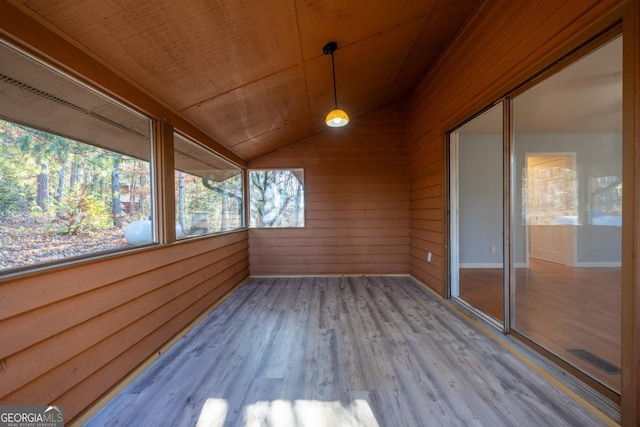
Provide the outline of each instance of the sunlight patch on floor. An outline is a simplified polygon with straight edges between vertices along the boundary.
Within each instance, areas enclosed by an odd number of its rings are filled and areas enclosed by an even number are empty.
[[[332,401],[328,402],[311,400],[298,400],[294,402],[283,400],[277,400],[270,402],[262,401],[245,407],[245,427],[269,426],[288,427],[312,427],[333,426],[356,427],[362,426],[373,427],[379,426],[371,409],[366,401],[357,399],[348,406],[344,406],[340,401]]]
[[[368,403],[364,400],[356,399],[350,405],[345,406],[339,401],[296,400],[292,402],[287,400],[261,401],[248,405],[244,409],[244,427],[251,427],[326,427],[330,426],[353,427],[380,427]],[[210,398],[204,404],[196,427],[217,427],[225,424],[228,407],[226,400]]]
[[[209,398],[205,402],[201,411],[196,427],[210,427],[223,426],[225,421],[228,410],[228,402],[224,399],[220,399]]]

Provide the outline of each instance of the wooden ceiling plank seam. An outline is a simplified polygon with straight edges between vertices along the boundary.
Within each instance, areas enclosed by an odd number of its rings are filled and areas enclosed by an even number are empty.
[[[473,34],[477,32],[480,24],[489,20],[490,16],[495,13],[495,7],[498,5],[488,2],[479,2],[479,6],[475,10],[458,30],[456,34],[443,50],[432,65],[430,69],[423,77],[420,83],[414,89],[411,96],[408,101],[411,105],[415,103],[414,99],[417,94],[423,92],[422,88],[430,85],[434,74],[442,67],[442,63],[449,60],[449,57],[460,57],[457,53],[464,48],[465,43],[468,39],[472,38]]]
[[[466,55],[468,63],[458,63],[457,66],[461,68],[468,67],[474,67],[473,60],[481,60],[486,61],[487,52],[491,52],[492,45],[496,45],[504,39],[512,37],[508,31],[502,31],[500,38],[494,36],[488,36],[489,31],[483,31],[482,26],[474,26],[475,32],[481,35],[474,37],[472,33],[468,36],[474,39],[475,46],[477,46],[477,53],[475,55]],[[498,23],[506,22],[509,28],[516,28],[523,19],[522,17],[519,21],[511,21],[507,15]],[[451,83],[457,76],[449,75],[446,81],[437,86],[436,90],[442,91],[444,86]],[[442,58],[447,61],[453,57],[457,57],[455,52],[457,48],[453,47],[454,51],[446,53]],[[536,10],[541,0],[535,2],[529,2],[527,9],[530,11]],[[434,64],[433,69],[439,68],[438,64]],[[425,82],[431,79],[427,76],[425,76]],[[496,25],[490,17],[490,13],[489,18],[495,27]],[[498,9],[494,9],[490,12],[494,12]]]
[[[265,132],[243,141],[237,143],[232,146],[235,147],[255,141],[257,139],[263,138],[269,135],[287,128],[288,127],[292,127],[305,120],[306,120],[306,116],[297,120],[293,121],[282,127],[270,130]]]
[[[289,0],[289,7],[294,21],[294,25],[296,36],[298,40],[297,47],[298,45],[298,55],[302,69],[303,84],[304,86],[306,99],[307,109],[307,114],[308,128],[312,130],[313,122],[312,124],[311,107],[311,102],[308,89],[307,78],[304,65],[303,49],[302,42],[300,34],[300,23],[298,11],[297,4],[296,0]]]
[[[420,34],[427,22],[429,14],[431,13],[435,4],[436,0],[432,0],[430,5],[428,9],[425,13],[420,19],[422,19],[422,25],[420,25],[420,30],[416,34],[413,41],[406,51],[388,88],[383,97],[383,102],[387,101],[388,97],[399,77],[403,69],[403,66],[410,54],[414,49],[416,47],[418,38],[419,38]]]
[[[384,95],[388,90],[394,75],[401,66],[399,50],[395,48],[398,42],[404,44],[409,40],[413,41],[420,30],[421,19],[413,19],[404,23],[374,34],[363,39],[358,43],[348,45],[338,50],[344,50],[340,55],[336,55],[336,64],[340,106],[347,111],[352,118],[356,118],[365,113],[384,107]],[[313,74],[312,80],[324,79],[327,87],[308,88],[312,101],[312,113],[314,130],[318,132],[324,123],[324,114],[332,108],[333,96],[331,90],[330,68],[326,74],[320,72],[320,62],[325,58],[317,57],[305,63],[305,72]],[[356,69],[359,73],[364,72],[354,83],[352,76]],[[393,67],[388,67],[389,57],[393,57]],[[369,55],[370,50],[378,48],[376,55]],[[378,92],[382,88],[383,92],[370,96],[373,91]],[[325,108],[320,108],[319,104],[327,104]],[[345,76],[350,79],[344,84]]]
[[[302,66],[295,66],[288,70],[255,83],[251,86],[219,97],[182,112],[186,117],[196,121],[204,123],[204,129],[220,140],[224,140],[227,146],[231,149],[239,143],[248,140],[264,133],[287,125],[292,122],[309,116],[306,105],[303,71]]]
[[[460,6],[461,1],[455,1],[439,7],[432,11],[432,16],[436,11],[439,12],[446,8],[457,7],[464,10],[447,11],[447,13],[453,13],[456,17],[461,16],[465,18],[461,22],[458,18],[451,24],[451,28],[447,31],[442,43],[436,43],[436,49],[432,52],[426,68],[418,71],[413,71],[409,78],[402,71],[406,68],[407,62],[410,58],[406,60],[400,75],[400,79],[407,79],[411,78],[411,82],[405,83],[411,86],[404,92],[404,96],[401,98],[386,100],[389,102],[395,102],[400,99],[407,100],[411,95],[411,91],[419,84],[421,80],[434,66],[440,56],[448,49],[450,45],[455,39],[457,34],[480,6],[481,2],[467,2],[472,7]],[[394,88],[401,84],[397,79],[394,83]],[[429,25],[429,18],[428,16],[425,25]],[[434,14],[434,19],[441,18]],[[414,53],[417,50],[413,49]]]
[[[179,4],[168,0],[152,2],[89,1],[86,8],[62,1],[39,2],[35,0],[23,0],[43,13],[67,33],[90,44],[98,55],[120,66],[121,70],[134,80],[148,82],[147,87],[175,108],[196,102],[201,95],[250,81],[275,67],[281,67],[283,62],[291,62],[289,45],[292,38],[287,29],[291,26],[281,12],[286,8],[284,1],[274,2],[268,7],[261,3],[237,2],[184,2]]]
[[[299,64],[295,64],[263,76],[258,79],[245,83],[241,85],[220,93],[208,98],[206,98],[193,104],[179,109],[178,112],[182,113],[187,110],[197,107],[221,97],[231,94],[237,91],[243,90],[256,84],[268,80],[281,73],[296,69],[301,65]]]

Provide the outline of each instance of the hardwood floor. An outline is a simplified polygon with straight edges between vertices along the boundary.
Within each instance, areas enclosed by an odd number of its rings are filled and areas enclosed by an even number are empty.
[[[197,425],[266,426],[588,426],[605,425],[602,420],[541,377],[530,367],[494,340],[473,328],[440,300],[409,278],[356,277],[324,278],[250,279],[182,339],[87,422],[86,426],[145,425],[193,426]]]
[[[620,390],[620,374],[615,372],[615,368],[619,368],[621,351],[620,310],[621,287],[620,268],[574,268],[559,264],[532,259],[528,269],[522,268],[516,269],[515,330],[587,373],[614,390]],[[502,322],[502,269],[460,269],[460,297],[471,304]],[[585,359],[582,354],[589,356]]]
[[[459,270],[459,297],[470,304],[502,323],[504,322],[503,296],[503,286],[504,281],[502,268],[463,268]]]

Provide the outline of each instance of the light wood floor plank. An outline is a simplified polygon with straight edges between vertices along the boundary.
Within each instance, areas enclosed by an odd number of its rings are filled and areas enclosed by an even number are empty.
[[[444,304],[409,278],[341,277],[251,279],[239,288],[206,318],[91,419],[87,426],[144,425],[195,426],[200,425],[249,426],[500,426],[597,426],[603,424],[595,415],[538,375],[528,366],[495,341],[476,330]]]

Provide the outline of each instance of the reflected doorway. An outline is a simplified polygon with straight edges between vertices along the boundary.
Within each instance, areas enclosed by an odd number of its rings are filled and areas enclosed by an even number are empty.
[[[576,226],[578,220],[577,209],[578,202],[575,158],[575,153],[565,154],[536,154],[525,155],[527,176],[525,183],[527,227],[527,235],[528,242],[526,246],[528,252],[527,263],[529,258],[575,266]]]

